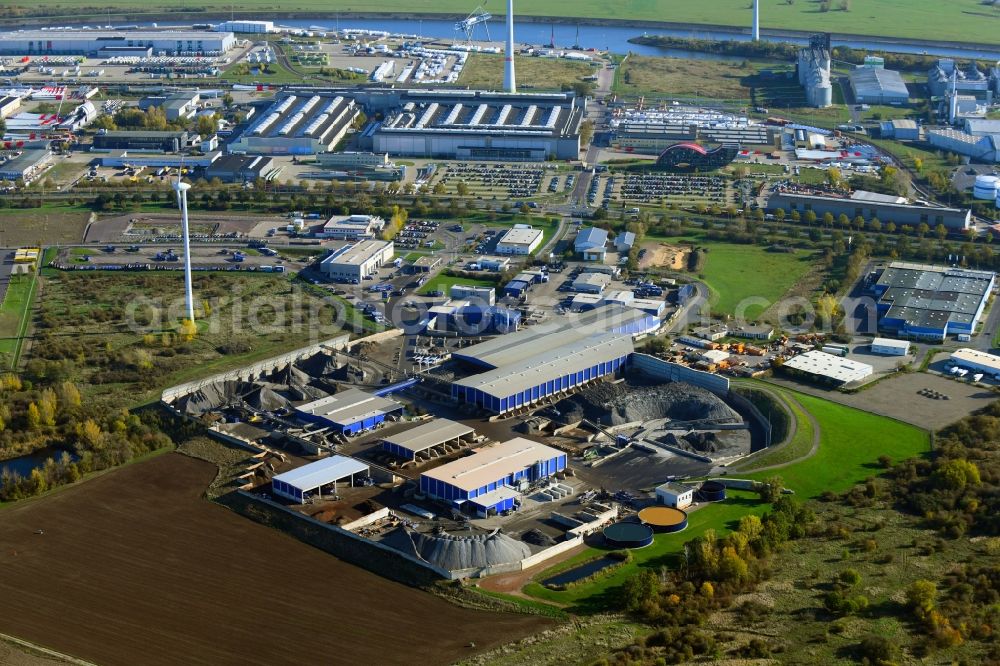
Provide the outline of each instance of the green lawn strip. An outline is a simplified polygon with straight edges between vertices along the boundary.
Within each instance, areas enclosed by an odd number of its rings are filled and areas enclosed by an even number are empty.
[[[36,273],[12,275],[2,304],[0,304],[0,354],[5,358],[7,367],[11,368],[15,367],[29,321],[29,314],[36,287]]]
[[[732,474],[740,474],[764,467],[787,463],[805,456],[811,448],[814,434],[812,423],[796,404],[786,400],[785,403],[792,412],[796,423],[796,431],[791,440],[773,451],[763,451],[743,465],[738,465]],[[785,394],[779,390],[774,392],[783,398]],[[780,474],[780,470],[775,470],[774,474]]]

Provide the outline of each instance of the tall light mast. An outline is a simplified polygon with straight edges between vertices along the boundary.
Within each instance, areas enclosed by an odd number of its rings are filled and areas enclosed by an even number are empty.
[[[178,205],[181,211],[184,260],[185,302],[188,321],[194,323],[194,313],[192,279],[189,223],[188,212],[187,191],[191,188],[190,184],[182,182],[178,171],[178,178],[174,185],[174,189],[177,195]]]
[[[504,82],[504,89],[510,93],[516,93],[516,87],[514,57],[514,25],[513,0],[507,0],[506,27],[506,42],[505,59]]]

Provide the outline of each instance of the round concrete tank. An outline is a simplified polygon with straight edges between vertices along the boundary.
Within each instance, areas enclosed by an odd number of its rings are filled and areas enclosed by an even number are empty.
[[[649,526],[656,532],[670,533],[681,531],[687,527],[688,521],[687,513],[683,510],[664,506],[651,506],[639,511],[638,516],[642,523]]]
[[[606,544],[612,547],[632,549],[644,547],[652,543],[654,533],[652,527],[634,522],[619,522],[604,529],[603,534]]]
[[[975,180],[973,191],[973,198],[981,200],[996,200],[998,196],[998,189],[1000,189],[1000,179],[992,175],[978,175]]]
[[[726,487],[721,482],[715,481],[706,481],[701,485],[697,494],[700,500],[712,502],[726,500]]]

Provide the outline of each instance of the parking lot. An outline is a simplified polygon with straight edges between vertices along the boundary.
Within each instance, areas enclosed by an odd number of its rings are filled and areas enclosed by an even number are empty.
[[[682,205],[702,204],[723,206],[733,202],[733,196],[725,179],[714,176],[692,176],[662,173],[645,173],[643,174],[627,174],[616,179],[612,186],[614,197],[620,201],[643,204],[661,205],[667,202],[672,202]]]
[[[470,195],[480,198],[496,198],[501,197],[526,198],[538,195],[544,178],[547,188],[551,187],[552,177],[558,178],[557,174],[550,173],[556,169],[555,165],[537,164],[465,163],[452,163],[438,168],[434,182],[443,186],[447,192],[455,192],[460,182],[468,187]]]

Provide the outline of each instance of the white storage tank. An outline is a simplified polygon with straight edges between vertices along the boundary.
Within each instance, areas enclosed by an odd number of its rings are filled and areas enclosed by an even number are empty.
[[[973,198],[983,200],[995,200],[998,196],[998,187],[1000,187],[1000,178],[992,175],[978,175],[975,180],[973,191]]]
[[[1000,190],[998,190],[995,202],[996,207],[1000,210]]]

